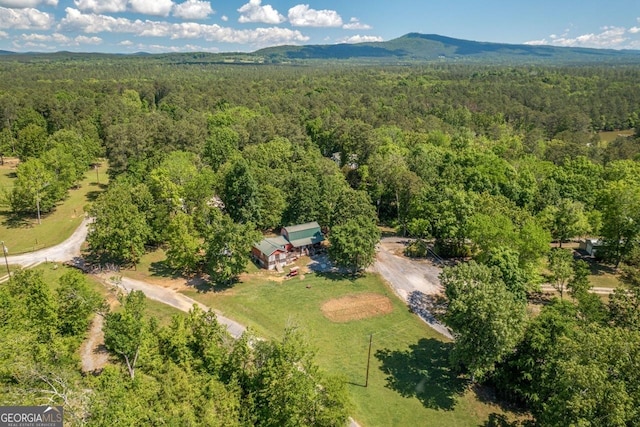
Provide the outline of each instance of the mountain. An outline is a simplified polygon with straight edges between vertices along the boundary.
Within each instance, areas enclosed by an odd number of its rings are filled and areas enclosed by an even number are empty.
[[[640,64],[640,50],[630,50],[597,49],[531,45],[520,45],[470,41],[432,34],[411,33],[386,42],[374,42],[351,44],[284,46],[265,48],[253,53],[262,56],[266,62],[286,62],[306,60],[342,60],[387,63],[412,63],[441,61],[445,62],[527,63],[545,63],[570,64],[614,62]]]

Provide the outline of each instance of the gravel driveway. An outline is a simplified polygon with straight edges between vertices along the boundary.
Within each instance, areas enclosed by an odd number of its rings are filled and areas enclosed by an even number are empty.
[[[7,257],[8,263],[12,265],[19,265],[23,267],[31,267],[46,262],[63,262],[71,260],[80,255],[82,245],[87,237],[88,231],[88,226],[91,221],[91,218],[85,218],[80,225],[68,239],[61,243],[51,247],[36,251],[18,255],[11,255]]]
[[[448,328],[436,320],[430,311],[422,304],[416,304],[416,301],[422,301],[424,296],[433,296],[442,295],[444,291],[439,279],[441,268],[434,265],[430,260],[413,260],[400,255],[408,239],[399,237],[386,237],[381,240],[378,246],[376,261],[370,270],[378,273],[387,281],[398,296],[403,300],[432,328],[449,339],[453,338]]]

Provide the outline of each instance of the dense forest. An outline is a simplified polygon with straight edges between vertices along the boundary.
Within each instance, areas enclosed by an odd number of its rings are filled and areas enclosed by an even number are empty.
[[[64,61],[0,62],[0,155],[20,158],[15,186],[3,199],[16,215],[49,212],[98,158],[107,158],[111,184],[89,209],[95,220],[87,240],[93,258],[133,266],[149,248],[164,246],[170,267],[187,274],[205,274],[212,283],[232,283],[246,266],[251,245],[265,232],[287,225],[317,220],[329,236],[377,236],[373,223],[395,227],[400,234],[419,238],[411,253],[423,256],[428,244],[441,256],[473,260],[446,268],[441,277],[449,305],[442,317],[457,337],[451,363],[472,380],[494,386],[503,398],[526,408],[541,425],[637,425],[640,421],[640,314],[640,133],[602,142],[597,132],[640,129],[640,68],[631,66],[555,67],[506,67],[441,65],[400,67],[205,65],[166,65],[141,58],[75,58]],[[294,331],[282,341],[250,346],[249,339],[232,343],[208,315],[197,311],[163,329],[139,318],[141,298],[131,294],[120,313],[106,315],[114,336],[108,347],[126,363],[88,382],[70,373],[75,388],[91,387],[94,391],[77,420],[104,425],[116,405],[133,425],[143,420],[154,424],[152,401],[169,408],[176,424],[191,425],[195,416],[208,416],[206,424],[335,425],[345,421],[348,408],[339,379],[322,377]],[[71,353],[87,324],[66,324],[67,300],[44,293],[38,278],[25,273],[0,295],[5,321],[0,330],[3,342],[20,339],[41,350],[25,358],[54,370],[73,371]],[[590,293],[584,265],[561,246],[578,235],[602,238],[601,259],[621,271],[627,287],[616,290],[607,303]],[[12,400],[22,384],[38,380],[9,362],[13,352],[4,348],[2,355],[3,400]],[[528,298],[544,280],[552,282],[562,294],[534,315],[527,307]],[[134,375],[130,359],[138,353],[122,336],[145,335],[146,359],[139,362],[144,376]],[[36,317],[12,292],[30,292],[47,302]],[[283,374],[299,377],[295,389],[282,389],[273,382]],[[201,334],[209,334],[211,347],[200,348]],[[283,403],[293,395],[301,400],[290,407]],[[185,392],[196,396],[190,403],[179,399]],[[216,395],[216,406],[206,405]]]

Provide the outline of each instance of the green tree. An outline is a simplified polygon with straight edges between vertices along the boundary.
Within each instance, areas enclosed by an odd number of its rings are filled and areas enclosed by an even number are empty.
[[[230,159],[233,153],[238,150],[238,146],[240,138],[236,131],[229,127],[212,127],[209,131],[209,136],[205,143],[203,158],[211,167],[216,172],[220,166]]]
[[[499,365],[494,378],[497,386],[507,396],[514,401],[527,404],[534,413],[539,413],[553,390],[553,364],[558,354],[560,339],[573,334],[577,327],[577,313],[576,306],[565,300],[560,300],[556,298],[543,307],[539,315],[531,319],[526,328],[523,337],[517,345],[515,351],[506,356],[505,361]]]
[[[572,277],[567,281],[567,288],[570,295],[574,298],[585,294],[590,290],[592,286],[589,280],[590,269],[588,264],[583,260],[575,260],[572,265],[573,271]]]
[[[375,256],[375,248],[380,238],[380,232],[371,218],[361,217],[357,217],[352,219],[347,220],[344,224],[333,227],[329,238],[330,243],[329,252],[329,258],[338,265],[351,269],[354,275],[361,270],[373,263]]]
[[[39,157],[47,148],[47,133],[45,128],[35,124],[30,124],[19,131],[17,135],[16,150],[18,157],[23,161],[31,157]]]
[[[234,222],[243,223],[253,222],[254,224],[260,222],[259,215],[260,211],[258,191],[258,185],[247,163],[244,159],[238,158],[224,176],[221,197],[225,205],[225,209]]]
[[[108,350],[114,353],[125,362],[129,375],[132,380],[135,378],[135,371],[146,336],[149,332],[149,326],[143,318],[146,302],[144,293],[140,291],[133,291],[119,299],[122,306],[122,310],[106,314],[105,320],[104,331],[105,341],[105,345]]]
[[[564,249],[557,248],[550,251],[549,256],[549,269],[551,272],[552,286],[559,292],[562,300],[566,286],[573,274],[573,256],[572,251]]]
[[[512,294],[500,279],[498,273],[488,267],[471,261],[454,267],[445,267],[440,277],[448,300],[445,322],[452,330],[455,339],[454,348],[451,358],[453,365],[457,367],[463,366],[470,373],[472,381],[484,379],[495,370],[495,366],[514,350],[522,335],[526,320],[526,305]]]
[[[202,246],[202,239],[196,231],[192,217],[184,213],[180,212],[171,219],[166,232],[167,236],[167,243],[168,247],[166,251],[167,262],[170,267],[174,269],[180,270],[187,274],[197,271],[200,267],[203,260]]]
[[[623,258],[630,253],[636,240],[640,234],[640,186],[628,181],[609,182],[603,192],[601,199],[602,223],[603,251],[605,258],[613,262],[617,268]]]
[[[105,192],[100,195],[90,209],[90,214],[95,220],[90,226],[87,238],[90,252],[95,256],[108,258],[116,262],[136,264],[144,253],[146,243],[151,231],[149,227],[144,213],[140,211],[134,200],[135,195],[140,193],[132,185],[125,182],[116,182]]]
[[[574,337],[561,338],[559,344],[559,353],[549,368],[553,375],[549,380],[550,393],[536,417],[540,425],[561,426],[567,425],[603,427],[608,426],[626,426],[636,424],[639,420],[637,409],[639,401],[637,386],[639,378],[637,367],[640,360],[639,348],[640,344],[640,333],[616,328],[603,328],[592,324],[588,328],[580,329]]]
[[[256,364],[259,368],[253,380],[254,411],[256,418],[256,426],[332,426],[343,425],[347,422],[350,405],[344,382],[323,374],[313,362],[313,354],[303,340],[299,332],[292,329],[287,329],[282,341],[256,342]]]
[[[500,277],[505,284],[508,290],[519,300],[526,301],[527,295],[527,280],[525,272],[521,268],[519,262],[519,253],[513,249],[506,247],[499,247],[490,251],[484,263],[489,266],[497,269],[500,273]]]
[[[212,224],[206,239],[205,269],[213,281],[225,284],[232,282],[238,275],[246,270],[250,257],[251,246],[261,238],[260,233],[255,230],[252,223],[241,224],[235,223],[228,215],[224,215],[219,220]]]
[[[589,226],[587,218],[584,212],[584,207],[582,203],[573,201],[569,199],[560,199],[556,205],[548,206],[541,214],[547,227],[551,232],[552,237],[559,242],[560,249],[563,242],[568,240],[573,237],[584,234],[589,230]]]
[[[16,172],[17,176],[9,201],[13,212],[17,214],[21,214],[30,213],[38,215],[52,211],[58,199],[59,193],[57,192],[55,176],[50,172],[42,161],[34,158],[19,164]]]
[[[91,320],[91,315],[103,306],[103,301],[100,295],[91,289],[88,284],[84,275],[76,270],[70,270],[59,278],[59,286],[56,290],[58,305],[58,330],[63,335],[79,335],[86,331]]]

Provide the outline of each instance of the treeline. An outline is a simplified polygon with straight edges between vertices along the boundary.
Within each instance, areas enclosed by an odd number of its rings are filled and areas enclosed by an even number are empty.
[[[583,260],[574,260],[569,250],[555,249],[549,259],[554,282],[568,290],[571,299],[554,298],[536,314],[531,313],[506,256],[498,257],[489,263],[480,264],[473,262],[445,268],[441,276],[448,302],[444,320],[453,330],[455,339],[451,360],[456,369],[469,375],[472,380],[494,386],[499,396],[530,411],[537,425],[550,426],[582,425],[589,426],[630,426],[640,424],[640,401],[638,367],[640,360],[640,319],[638,308],[640,301],[640,252],[636,249],[622,269],[622,279],[626,286],[616,289],[605,304],[596,294],[590,293],[589,268]]]
[[[280,341],[257,340],[249,331],[235,341],[213,314],[195,308],[187,315],[174,316],[168,326],[160,327],[156,319],[145,316],[145,295],[140,292],[133,292],[121,298],[122,307],[112,313],[98,294],[90,288],[82,274],[75,270],[64,273],[56,287],[48,285],[39,271],[18,271],[0,290],[0,338],[3,344],[0,349],[0,401],[5,405],[64,405],[66,425],[125,425],[238,426],[242,425],[273,426],[337,426],[346,424],[350,406],[344,380],[330,376],[319,370],[313,359],[313,353],[300,331],[288,329]],[[98,376],[80,374],[78,348],[83,339],[92,316],[97,311],[105,317],[105,344],[113,359]]]

